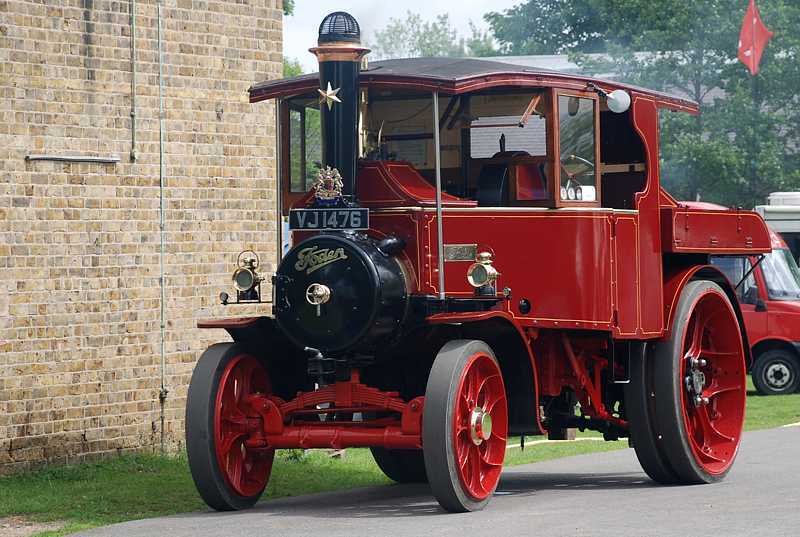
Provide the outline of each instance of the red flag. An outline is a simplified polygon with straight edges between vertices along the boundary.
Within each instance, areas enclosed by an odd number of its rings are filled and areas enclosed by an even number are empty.
[[[749,4],[745,14],[740,35],[738,50],[738,58],[743,62],[754,76],[758,73],[760,60],[769,40],[774,35],[766,27],[763,22],[754,0],[749,0]]]

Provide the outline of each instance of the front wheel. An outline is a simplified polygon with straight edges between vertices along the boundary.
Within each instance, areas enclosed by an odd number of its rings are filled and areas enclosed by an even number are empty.
[[[248,447],[247,421],[259,415],[248,408],[248,395],[270,393],[270,383],[266,371],[259,361],[237,343],[220,343],[211,346],[204,352],[195,368],[188,390],[186,413],[186,442],[189,467],[197,489],[206,504],[218,511],[238,510],[252,507],[263,493],[271,472],[274,450]]]
[[[800,363],[795,355],[779,348],[762,353],[756,360],[751,373],[753,383],[759,393],[763,395],[778,395],[795,393],[800,385]]]
[[[428,379],[423,416],[422,434],[425,468],[433,495],[444,509],[451,512],[464,512],[482,509],[489,501],[499,482],[506,449],[508,426],[507,400],[501,370],[490,347],[480,340],[454,340],[444,345],[437,355]]]

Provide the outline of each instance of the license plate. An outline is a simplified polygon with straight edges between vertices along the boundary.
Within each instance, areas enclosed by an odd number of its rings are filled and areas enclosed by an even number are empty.
[[[365,208],[333,208],[329,209],[294,209],[289,212],[289,226],[291,230],[365,230],[369,228],[369,210]]]

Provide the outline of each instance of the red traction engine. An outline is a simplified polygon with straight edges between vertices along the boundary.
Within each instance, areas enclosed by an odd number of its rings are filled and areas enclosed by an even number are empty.
[[[756,213],[681,204],[659,187],[659,111],[699,112],[695,102],[621,84],[491,61],[433,58],[365,62],[356,20],[339,11],[322,20],[316,54],[320,73],[258,84],[250,89],[250,102],[274,99],[276,105],[280,221],[287,217],[293,246],[281,258],[272,280],[271,316],[200,321],[200,328],[225,328],[234,341],[212,345],[200,358],[188,389],[186,439],[191,472],[201,496],[215,510],[252,507],[267,485],[276,449],[368,447],[385,475],[398,482],[427,482],[443,509],[456,512],[483,509],[496,489],[511,436],[542,435],[562,439],[568,428],[599,430],[607,440],[628,437],[647,475],[661,484],[692,484],[717,482],[729,472],[739,448],[745,408],[745,373],[750,355],[735,286],[708,259],[712,256],[760,254],[771,250],[767,227]],[[261,302],[255,256],[245,254],[234,276],[237,302]]]

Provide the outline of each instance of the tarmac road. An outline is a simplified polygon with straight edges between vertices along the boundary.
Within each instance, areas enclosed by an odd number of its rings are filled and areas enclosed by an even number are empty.
[[[672,487],[655,486],[641,470],[632,449],[566,458],[506,469],[494,499],[483,512],[462,514],[445,514],[423,485],[394,485],[268,501],[249,511],[234,513],[201,512],[125,523],[82,533],[85,537],[174,537],[299,536],[348,537],[357,536],[424,537],[447,536],[611,536],[615,537],[684,536],[800,536],[800,426],[746,433],[736,464],[724,482],[712,485]]]

